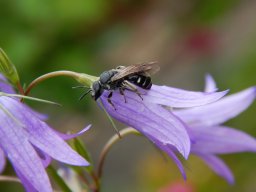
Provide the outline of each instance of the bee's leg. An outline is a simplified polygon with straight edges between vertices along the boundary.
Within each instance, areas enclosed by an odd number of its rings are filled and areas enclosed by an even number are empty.
[[[116,110],[115,106],[114,105],[111,100],[112,94],[113,96],[113,91],[110,91],[110,92],[107,99],[108,103]]]
[[[134,92],[143,100],[143,99],[140,92],[138,91],[137,87],[128,81],[126,80],[124,80],[123,85],[124,83],[124,88],[125,86],[128,90],[129,89]]]
[[[122,87],[120,87],[119,90],[120,94],[123,95],[125,103],[127,103],[126,97],[124,93],[124,90],[126,90]]]

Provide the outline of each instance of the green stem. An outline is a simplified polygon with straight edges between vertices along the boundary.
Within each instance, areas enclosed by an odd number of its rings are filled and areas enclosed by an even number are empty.
[[[98,183],[98,187],[100,187],[100,180],[102,176],[103,168],[106,157],[108,153],[114,144],[118,142],[120,140],[125,136],[132,134],[134,134],[138,135],[140,133],[134,129],[130,127],[129,127],[119,131],[120,135],[121,136],[117,135],[112,136],[106,144],[101,152],[99,159],[99,162],[97,172]]]
[[[60,71],[56,71],[45,74],[37,78],[30,83],[26,91],[25,90],[25,95],[28,95],[33,87],[42,82],[50,78],[56,77],[59,76],[66,76],[71,77],[80,83],[86,86],[90,87],[94,81],[96,81],[98,78],[94,76],[89,75],[75,72],[71,71],[68,71],[62,70]]]
[[[1,175],[0,177],[0,181],[7,182],[14,182],[21,183],[21,182],[17,177],[7,176]]]

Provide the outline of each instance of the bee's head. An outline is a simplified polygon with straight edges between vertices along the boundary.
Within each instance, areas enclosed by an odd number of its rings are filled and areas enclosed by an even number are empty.
[[[102,94],[104,90],[101,85],[99,81],[95,81],[92,86],[91,90],[91,94],[95,101],[96,100],[102,95]]]

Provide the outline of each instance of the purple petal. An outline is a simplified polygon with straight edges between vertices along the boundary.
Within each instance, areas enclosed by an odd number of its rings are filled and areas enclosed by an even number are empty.
[[[104,106],[110,115],[116,119],[134,128],[148,137],[152,141],[160,148],[167,145],[172,145],[186,158],[188,157],[190,149],[190,140],[185,127],[183,123],[175,116],[170,112],[159,105],[154,104],[143,101],[133,92],[128,91],[124,93],[127,100],[127,103],[124,102],[124,98],[120,94],[115,92],[111,99],[116,109],[116,110],[111,106],[107,100],[108,93],[106,92],[102,95],[101,99]],[[156,140],[158,141],[156,144]]]
[[[35,146],[34,147],[37,152],[37,153],[39,156],[43,164],[43,165],[45,168],[48,167],[49,164],[51,163],[52,159],[51,157],[39,149]]]
[[[27,133],[12,119],[4,112],[0,109],[0,115],[1,119],[0,124],[0,146],[4,151],[8,158],[15,168],[17,170],[23,174],[31,185],[39,191],[52,191],[52,189],[48,177],[42,164],[41,160],[27,139]]]
[[[210,93],[200,92],[187,91],[185,90],[179,89],[166,86],[162,86],[152,85],[151,89],[146,92],[145,95],[142,95],[143,99],[148,102],[153,103],[159,104],[172,107],[175,108],[183,108],[199,106],[214,102],[218,100],[224,96],[229,91],[215,92]]]
[[[89,164],[88,162],[75,151],[60,137],[52,130],[48,127],[48,125],[42,122],[36,122],[36,124],[30,124],[32,125],[28,128],[29,134],[29,139],[31,143],[49,155],[53,158],[64,163],[81,166],[88,166]]]
[[[89,165],[89,163],[75,151],[57,134],[45,123],[39,119],[33,114],[29,108],[18,101],[10,98],[5,97],[5,102],[2,103],[12,114],[15,114],[15,117],[23,124],[27,126],[23,128],[26,130],[29,141],[35,146],[55,159],[64,163],[70,164],[74,165],[85,166]],[[1,103],[1,99],[0,102]]]
[[[44,121],[48,120],[48,115],[41,113],[40,113],[36,111],[31,108],[27,108],[30,109],[33,114],[34,112],[34,115],[38,117],[40,120]]]
[[[233,184],[234,182],[234,178],[232,173],[228,166],[219,158],[217,156],[211,155],[197,155],[199,156],[203,159],[206,164],[218,175],[222,177],[227,180],[228,183]]]
[[[89,125],[87,126],[79,132],[74,134],[64,134],[60,132],[56,132],[61,138],[65,140],[69,140],[79,136],[86,132],[87,131],[91,128],[91,125]]]
[[[15,92],[14,88],[9,84],[5,77],[1,74],[0,75],[0,92],[11,93],[9,94],[14,94]]]
[[[174,113],[184,121],[192,126],[209,126],[221,124],[234,117],[241,113],[248,108],[255,99],[256,97],[256,87],[252,87],[245,90],[235,94],[233,94],[222,99],[214,103],[213,103],[203,106],[195,108],[180,110],[175,111]]]
[[[23,186],[26,190],[26,192],[38,192],[33,186],[32,184],[31,186],[31,184],[21,172],[16,169],[15,168],[14,166],[15,171],[17,175],[21,181]]]
[[[6,160],[5,155],[2,149],[0,149],[0,174],[4,171],[6,163]]]
[[[45,168],[48,167],[52,160],[52,159],[49,155],[45,154],[44,153],[44,158],[41,158],[43,165]]]
[[[256,152],[256,139],[245,133],[241,131],[234,129],[222,126],[217,126],[219,127],[210,127],[207,129],[203,127],[200,127],[190,128],[191,132],[190,132],[193,136],[196,142],[192,144],[191,152],[195,153],[203,153],[210,154],[208,153],[217,154],[221,154],[234,153],[243,152],[247,151]]]
[[[214,92],[218,90],[217,85],[216,87],[216,83],[211,75],[207,74],[205,79],[205,83],[206,82],[204,91],[206,92],[210,92],[208,93],[213,92]]]
[[[0,92],[3,92],[12,94],[16,94],[16,92],[12,86],[2,74],[0,74]],[[48,116],[44,114],[42,114],[38,112],[33,110],[33,109],[30,110],[33,112],[34,112],[36,116],[42,120],[47,120],[48,118]],[[15,98],[13,99],[17,99],[17,100],[19,99]]]
[[[172,159],[175,163],[179,169],[182,175],[185,180],[187,179],[186,173],[185,171],[182,163],[177,156],[173,151],[171,147],[169,146],[163,146],[165,147],[161,149],[166,152]]]

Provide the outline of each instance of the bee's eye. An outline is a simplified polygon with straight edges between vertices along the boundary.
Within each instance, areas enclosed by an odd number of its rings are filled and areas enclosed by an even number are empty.
[[[93,83],[93,87],[92,85],[94,91],[99,90],[100,89],[100,85],[98,81],[97,81]]]

